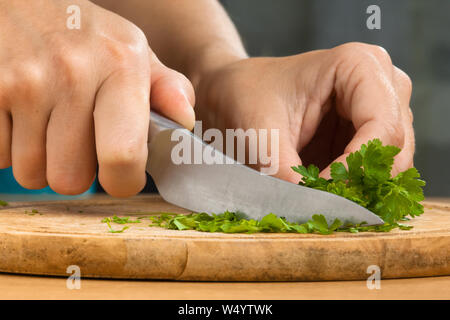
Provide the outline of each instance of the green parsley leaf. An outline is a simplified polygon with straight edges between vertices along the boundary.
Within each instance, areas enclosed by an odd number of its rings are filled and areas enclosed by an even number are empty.
[[[349,178],[349,174],[347,170],[343,164],[339,162],[336,162],[331,164],[331,176],[334,181],[335,182],[344,181],[344,182],[348,180]]]
[[[311,164],[307,168],[304,166],[300,165],[297,167],[291,167],[292,169],[303,176],[302,181],[304,182],[299,182],[299,184],[309,187],[318,189],[326,191],[327,186],[329,182],[326,179],[319,177],[319,168],[316,166]]]

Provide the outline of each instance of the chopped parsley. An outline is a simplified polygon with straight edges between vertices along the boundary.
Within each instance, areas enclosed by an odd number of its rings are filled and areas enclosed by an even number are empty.
[[[113,215],[113,217],[112,218],[108,217],[103,219],[101,222],[105,223],[109,222],[113,222],[119,224],[135,223],[139,223],[142,222],[138,219],[139,220],[130,220],[130,217],[118,217],[117,215]]]

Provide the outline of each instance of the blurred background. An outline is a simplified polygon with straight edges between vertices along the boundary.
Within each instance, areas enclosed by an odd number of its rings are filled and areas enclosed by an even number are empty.
[[[250,56],[280,56],[291,55],[318,49],[330,48],[347,42],[358,41],[380,45],[389,52],[394,63],[411,77],[413,84],[413,94],[411,104],[415,118],[416,146],[415,165],[427,182],[425,192],[427,196],[450,197],[450,106],[450,37],[447,33],[450,29],[450,0],[341,0],[337,1],[323,0],[220,0],[236,25]],[[14,180],[9,169],[0,171],[0,193],[31,193],[21,188]],[[381,30],[369,30],[366,25],[366,21],[369,16],[366,12],[369,5],[378,5],[381,10]],[[47,187],[46,189],[32,192],[35,199],[57,196]],[[156,191],[150,177],[144,192]],[[86,195],[102,191],[96,182]],[[9,195],[8,199],[15,198],[24,196]]]
[[[312,50],[330,48],[346,42],[358,41],[380,45],[390,53],[393,63],[409,75],[413,83],[413,94],[411,104],[415,119],[416,147],[415,165],[428,183],[425,189],[426,196],[450,196],[450,37],[448,33],[450,29],[450,0],[387,0],[383,1],[347,0],[332,1],[328,0],[244,0],[221,0],[239,31],[250,56],[285,56]],[[369,5],[378,5],[381,10],[381,30],[369,30],[366,25],[366,21],[369,16],[365,11]]]

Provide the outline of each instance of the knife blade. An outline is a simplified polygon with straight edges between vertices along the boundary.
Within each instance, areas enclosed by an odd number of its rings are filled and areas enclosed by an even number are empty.
[[[298,185],[267,175],[262,175],[257,171],[226,156],[218,150],[213,150],[228,160],[222,164],[208,164],[204,163],[196,164],[192,161],[188,164],[175,164],[172,158],[172,150],[179,142],[180,136],[191,144],[191,150],[204,150],[211,147],[192,133],[174,122],[151,110],[151,116],[148,143],[149,152],[147,166],[147,171],[152,177],[162,198],[168,202],[194,212],[221,213],[225,211],[239,212],[248,218],[259,220],[267,214],[272,213],[286,218],[287,221],[302,223],[306,222],[315,214],[323,214],[330,225],[336,218],[342,222],[356,224],[365,222],[365,225],[379,225],[384,223],[380,217],[356,203],[334,194]],[[178,140],[173,138],[173,131],[177,131]]]

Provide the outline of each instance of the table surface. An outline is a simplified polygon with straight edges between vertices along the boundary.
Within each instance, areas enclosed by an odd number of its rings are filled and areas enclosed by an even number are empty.
[[[111,280],[81,279],[81,288],[69,290],[66,285],[66,278],[15,275],[9,274],[0,274],[0,299],[132,299],[191,300],[195,299],[220,300],[234,299],[251,300],[266,299],[270,300],[309,299],[403,299],[450,299],[450,276],[440,277],[380,280],[380,289],[368,289],[365,281],[300,282],[262,282],[256,283],[230,282],[195,282]]]
[[[450,299],[450,276],[402,279],[392,279],[380,280],[381,288],[369,290],[365,281],[297,282],[197,282],[163,281],[117,280],[81,279],[81,289],[68,289],[66,284],[67,278],[61,277],[48,277],[7,274],[0,274],[0,299],[163,299],[188,299],[211,299],[215,300],[230,299],[371,299]],[[450,201],[446,199],[432,199],[442,201]]]

